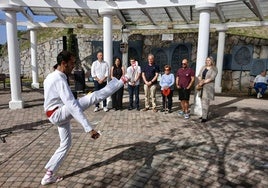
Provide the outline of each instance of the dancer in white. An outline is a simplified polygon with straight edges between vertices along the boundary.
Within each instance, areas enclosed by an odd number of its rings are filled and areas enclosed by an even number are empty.
[[[41,182],[42,185],[46,185],[48,184],[57,182],[62,180],[62,177],[58,177],[54,176],[54,174],[66,156],[68,151],[71,146],[71,135],[70,120],[73,118],[77,120],[84,128],[85,132],[89,133],[93,139],[97,139],[100,136],[98,132],[93,129],[90,123],[83,112],[85,110],[92,105],[97,103],[105,99],[111,95],[119,89],[129,80],[124,76],[119,80],[115,78],[110,81],[107,86],[102,89],[89,94],[77,100],[75,99],[67,82],[67,75],[71,73],[72,69],[74,68],[75,58],[71,52],[65,51],[61,51],[57,57],[57,67],[55,71],[49,74],[46,78],[44,82],[44,109],[48,118],[51,123],[56,125],[58,129],[60,140],[60,145],[48,162],[45,167],[46,173]]]

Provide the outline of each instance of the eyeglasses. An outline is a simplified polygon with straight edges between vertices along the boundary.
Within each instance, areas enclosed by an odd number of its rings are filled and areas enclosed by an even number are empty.
[[[165,69],[165,71],[170,71],[170,69]]]

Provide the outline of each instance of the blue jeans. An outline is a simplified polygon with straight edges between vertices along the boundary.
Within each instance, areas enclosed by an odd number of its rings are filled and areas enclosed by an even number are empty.
[[[254,86],[254,88],[257,94],[258,93],[259,93],[260,91],[261,95],[265,95],[264,94],[267,88],[267,85],[264,83],[256,83]],[[260,89],[262,90],[259,90]]]
[[[138,110],[139,106],[139,85],[131,86],[133,85],[128,85],[129,99],[129,107],[133,108],[134,107],[133,104],[133,97],[135,94],[135,108],[137,108]]]

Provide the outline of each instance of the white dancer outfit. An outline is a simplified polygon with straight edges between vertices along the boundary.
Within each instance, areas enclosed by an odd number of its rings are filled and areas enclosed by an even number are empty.
[[[92,105],[97,103],[105,99],[110,96],[124,85],[125,79],[119,80],[115,78],[110,81],[107,86],[102,89],[86,95],[76,100],[67,82],[67,78],[65,74],[60,71],[56,70],[47,76],[44,82],[44,109],[48,117],[49,121],[53,124],[57,125],[58,130],[60,139],[60,145],[59,147],[52,156],[46,165],[45,168],[53,173],[57,170],[60,165],[65,157],[71,145],[71,135],[70,120],[73,118],[77,120],[83,127],[86,133],[92,131],[92,127],[90,123],[83,112],[85,110]]]

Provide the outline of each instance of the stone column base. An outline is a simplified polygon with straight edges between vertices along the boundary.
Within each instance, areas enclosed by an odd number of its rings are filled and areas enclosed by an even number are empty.
[[[24,101],[10,101],[9,104],[9,108],[12,109],[23,109],[24,107]]]

